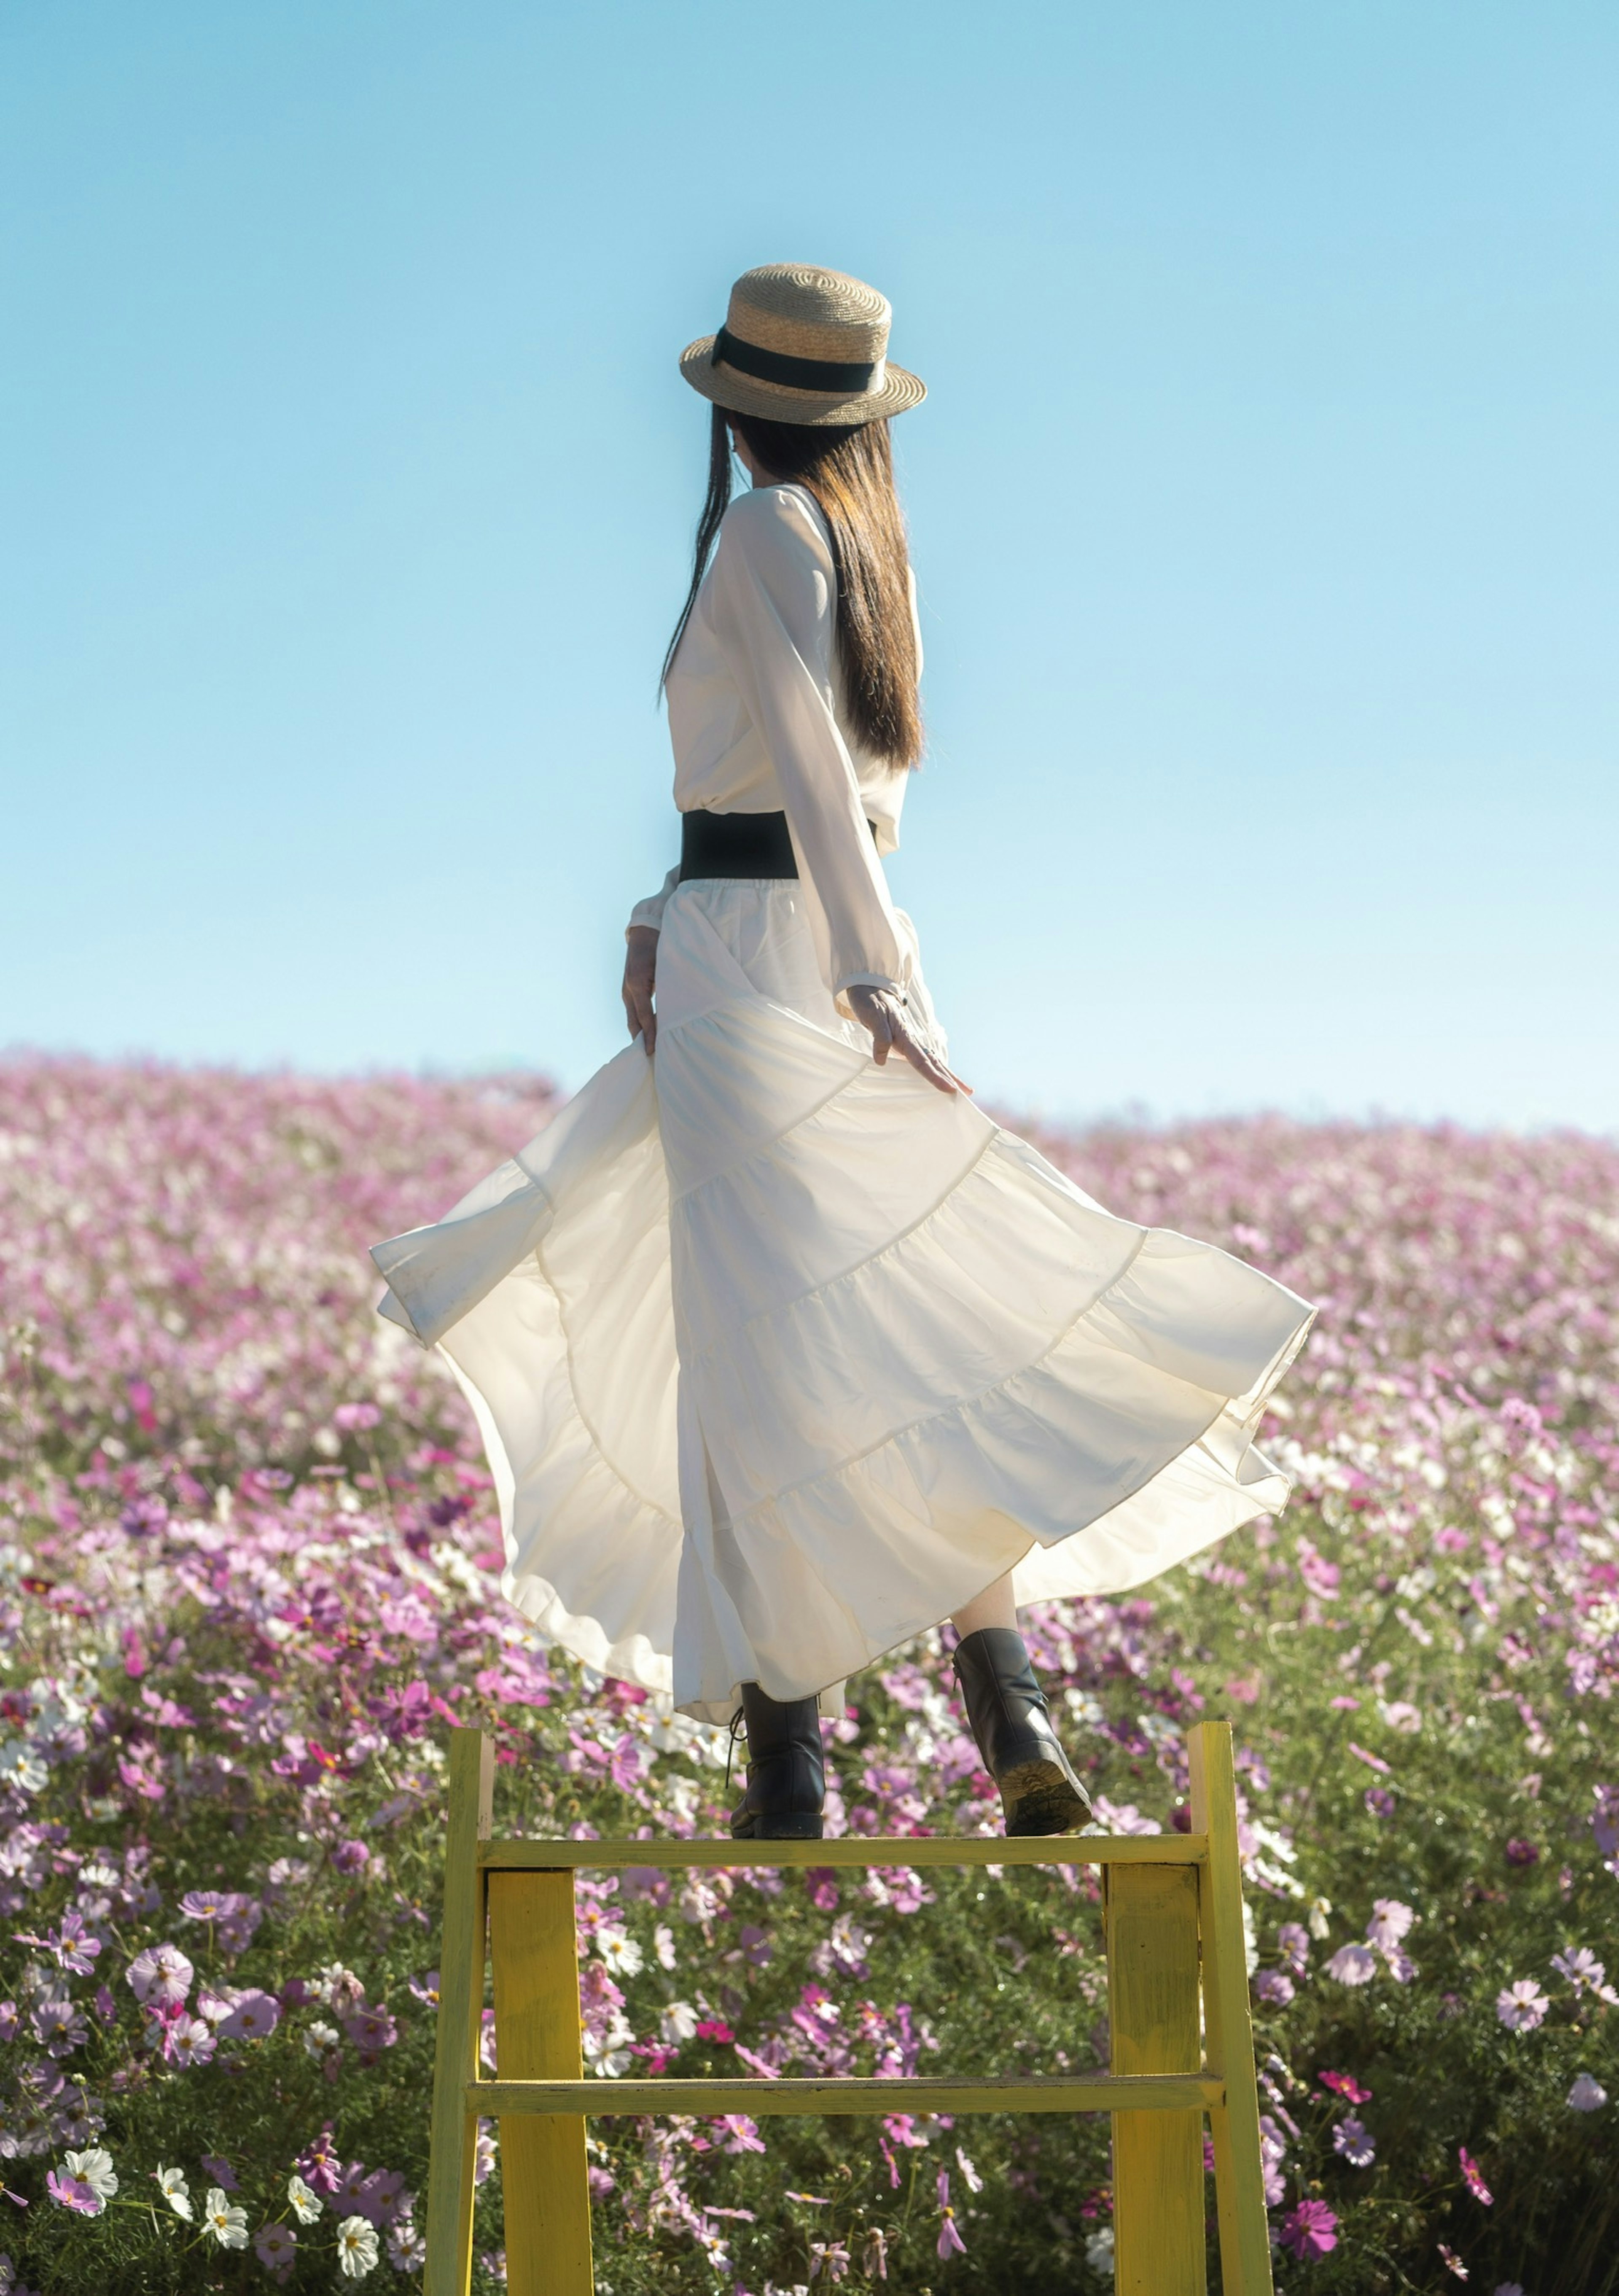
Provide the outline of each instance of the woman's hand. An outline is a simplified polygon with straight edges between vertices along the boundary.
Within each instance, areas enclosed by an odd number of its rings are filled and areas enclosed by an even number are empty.
[[[844,991],[847,1001],[857,1020],[872,1036],[872,1058],[879,1067],[885,1065],[891,1051],[897,1051],[918,1072],[944,1094],[971,1093],[973,1088],[958,1078],[921,1043],[912,1029],[903,1001],[890,991],[855,983]]]
[[[659,935],[656,928],[633,925],[626,933],[626,955],[621,991],[631,1037],[641,1034],[649,1057],[655,1052],[657,1025],[654,999],[657,951]]]

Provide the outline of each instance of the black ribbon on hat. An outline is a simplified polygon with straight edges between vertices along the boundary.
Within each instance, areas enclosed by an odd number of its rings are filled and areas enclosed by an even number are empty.
[[[713,340],[712,363],[723,364],[739,373],[786,386],[830,392],[860,393],[868,390],[881,362],[839,363],[808,359],[769,350],[734,337],[722,325]]]

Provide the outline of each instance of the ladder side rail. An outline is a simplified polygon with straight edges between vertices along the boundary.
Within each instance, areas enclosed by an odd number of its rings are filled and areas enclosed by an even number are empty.
[[[485,1980],[485,1879],[478,1862],[478,1843],[492,1832],[493,1747],[479,1730],[454,1728],[450,1742],[437,2031],[436,2041],[425,2245],[424,2296],[470,2296],[477,2115],[466,2098],[467,2081],[476,2076]]]
[[[1198,1868],[1188,1866],[1122,1866],[1106,1869],[1104,1914],[1109,2005],[1110,2064],[1115,2077],[1199,2073]],[[1206,2276],[1201,2101],[1188,2111],[1133,2109],[1112,2113],[1116,2288],[1119,2296],[1206,2296]]]
[[[1206,2047],[1209,2069],[1224,2081],[1224,2103],[1209,2112],[1214,2157],[1222,2296],[1272,2296],[1273,2276],[1266,2212],[1244,1924],[1231,1735],[1229,1721],[1196,1724],[1189,1733],[1191,1824],[1208,1837],[1209,1853],[1200,1874]]]
[[[488,1882],[498,2070],[511,2079],[581,2081],[584,2074],[573,1870],[492,1874]],[[569,2116],[501,2115],[500,2129],[508,2284],[511,2296],[593,2296],[592,2233],[585,2117],[576,2110]]]

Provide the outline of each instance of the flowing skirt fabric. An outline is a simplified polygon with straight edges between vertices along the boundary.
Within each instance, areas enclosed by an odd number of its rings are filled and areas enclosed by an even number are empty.
[[[505,1537],[504,1593],[544,1632],[591,1666],[643,1685],[702,1720],[727,1720],[748,1678],[781,1700],[817,1693],[934,1624],[1012,1569],[1018,1600],[1117,1592],[1144,1582],[1287,1498],[1288,1484],[1252,1441],[1269,1394],[1304,1341],[1312,1310],[1264,1275],[1209,1245],[1114,1218],[967,1098],[943,1096],[896,1058],[881,1070],[824,988],[796,882],[696,881],[669,899],[659,943],[656,1060],[636,1040],[593,1077],[545,1131],[435,1225],[376,1247],[389,1316],[445,1351],[477,1415],[495,1480]]]

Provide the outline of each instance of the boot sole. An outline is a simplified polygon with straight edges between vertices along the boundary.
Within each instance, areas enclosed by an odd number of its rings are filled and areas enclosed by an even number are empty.
[[[789,1813],[767,1817],[755,1817],[740,1825],[733,1824],[731,1829],[732,1838],[737,1840],[819,1840],[823,1838],[823,1818],[820,1813]]]
[[[1076,1833],[1092,1816],[1090,1803],[1053,1760],[1040,1759],[1014,1766],[997,1780],[1005,1815],[1005,1833],[1008,1837],[1048,1836]]]

